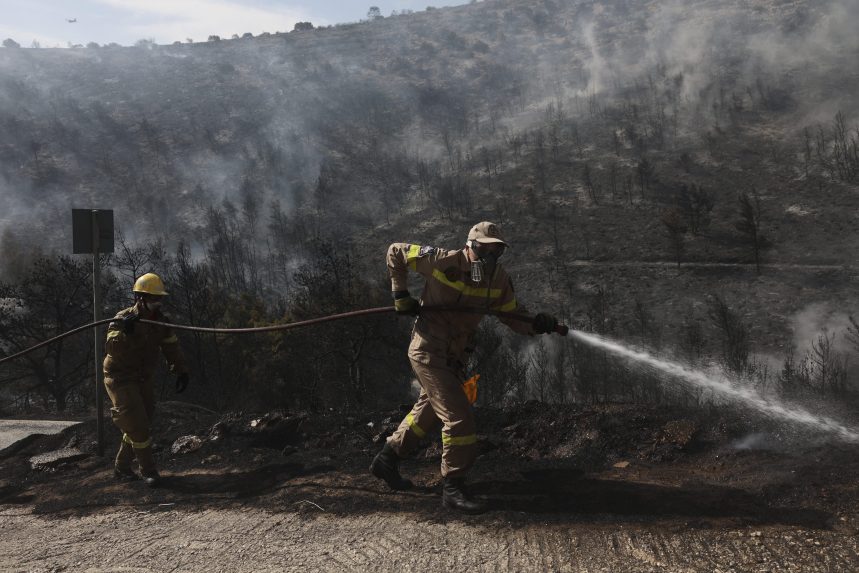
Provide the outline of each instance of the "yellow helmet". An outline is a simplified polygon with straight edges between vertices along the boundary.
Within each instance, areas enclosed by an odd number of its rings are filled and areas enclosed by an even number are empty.
[[[163,282],[159,276],[153,273],[148,273],[143,275],[136,280],[133,288],[133,292],[158,296],[164,296],[168,294],[165,290]]]

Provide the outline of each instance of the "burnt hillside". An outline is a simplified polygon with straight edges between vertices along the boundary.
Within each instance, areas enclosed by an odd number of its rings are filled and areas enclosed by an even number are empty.
[[[835,314],[843,324],[856,301],[852,286],[859,179],[856,4],[848,1],[701,0],[691,2],[496,0],[343,26],[262,37],[183,45],[58,50],[0,49],[0,211],[3,274],[12,282],[24,279],[37,252],[67,251],[70,207],[113,208],[129,249],[114,262],[121,287],[143,266],[209,289],[206,296],[189,296],[179,318],[240,324],[364,306],[385,298],[383,248],[395,239],[457,247],[468,224],[481,219],[501,221],[515,246],[507,261],[528,306],[562,313],[584,328],[675,350],[691,359],[751,360],[749,348],[761,348],[780,360],[794,342],[800,312],[812,332]],[[332,299],[320,304],[319,277],[345,263],[356,280],[320,290]],[[189,309],[211,307],[213,291],[235,301],[201,315]],[[730,321],[739,320],[747,336],[731,338]],[[839,337],[837,350],[847,352],[849,344]]]

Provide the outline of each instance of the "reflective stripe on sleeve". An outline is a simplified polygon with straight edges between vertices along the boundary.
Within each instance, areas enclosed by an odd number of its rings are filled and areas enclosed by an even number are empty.
[[[462,446],[475,444],[477,442],[477,438],[476,434],[454,437],[442,433],[442,441],[444,445],[457,446]]]
[[[107,334],[107,341],[110,341],[120,335],[122,332],[118,330],[109,330]]]
[[[504,312],[509,312],[515,310],[517,307],[517,300],[514,298],[508,302],[498,308],[499,311]]]
[[[167,344],[174,343],[178,342],[178,337],[174,334],[162,340],[161,344]]]
[[[407,422],[410,428],[415,434],[419,438],[425,438],[426,432],[421,428],[417,424],[412,413],[409,413],[406,418],[406,422]]]
[[[152,442],[151,437],[146,440],[147,441],[141,442],[136,442],[131,439],[127,434],[123,434],[122,441],[132,446],[133,449],[144,449],[150,447]]]
[[[411,270],[416,270],[417,264],[417,260],[419,256],[421,247],[420,245],[410,245],[407,255],[406,260],[408,265]]]
[[[444,273],[438,269],[434,269],[432,275],[435,279],[444,284],[461,292],[466,295],[492,299],[501,297],[502,289],[490,289],[483,287],[472,287],[468,286],[462,281],[452,281],[448,279]]]

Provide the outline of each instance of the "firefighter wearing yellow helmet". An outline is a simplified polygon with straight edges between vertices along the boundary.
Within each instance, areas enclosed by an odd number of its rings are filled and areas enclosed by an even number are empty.
[[[112,403],[111,414],[114,423],[123,433],[119,450],[115,459],[114,474],[118,479],[133,480],[139,478],[132,468],[132,462],[136,456],[142,478],[151,486],[157,486],[160,478],[152,451],[151,422],[155,407],[153,375],[161,353],[166,358],[171,372],[177,375],[176,392],[183,392],[188,385],[189,376],[177,337],[169,327],[143,323],[139,319],[168,322],[161,310],[162,300],[168,294],[160,277],[152,272],[137,278],[133,288],[135,305],[120,311],[108,327],[104,368],[104,384]]]
[[[467,381],[464,372],[475,343],[475,335],[483,314],[439,311],[419,313],[421,306],[482,308],[496,311],[524,313],[515,296],[510,277],[498,261],[507,247],[498,226],[490,222],[482,222],[470,228],[464,249],[451,251],[407,243],[394,243],[388,249],[387,264],[392,286],[395,307],[398,313],[418,315],[413,330],[408,356],[421,387],[419,399],[371,464],[370,471],[394,490],[408,489],[413,485],[399,474],[399,460],[417,447],[421,439],[440,429],[443,447],[442,451],[443,503],[446,507],[469,513],[477,513],[486,509],[484,504],[470,497],[465,488],[465,477],[477,455],[477,436],[472,404],[475,398],[474,377]],[[559,324],[553,316],[541,312],[530,323],[501,317],[501,321],[517,333],[529,335],[552,333]],[[420,302],[412,297],[406,288],[409,269],[425,277],[425,284]]]

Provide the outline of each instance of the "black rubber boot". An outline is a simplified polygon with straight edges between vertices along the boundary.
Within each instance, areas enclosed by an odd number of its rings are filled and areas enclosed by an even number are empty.
[[[375,456],[369,468],[371,473],[376,477],[385,481],[390,488],[397,491],[410,490],[413,486],[412,482],[406,479],[402,478],[399,472],[399,466],[400,458],[390,445],[386,443],[382,450]]]
[[[141,472],[141,476],[147,486],[153,488],[157,487],[161,484],[161,479],[160,475],[157,470],[151,470],[147,472]]]
[[[487,508],[486,503],[471,499],[466,490],[464,477],[445,477],[443,484],[443,505],[447,508],[470,514],[477,514],[485,512]]]
[[[160,483],[160,476],[158,472],[151,445],[144,448],[136,448],[134,451],[139,463],[141,477],[148,487],[157,487]]]

